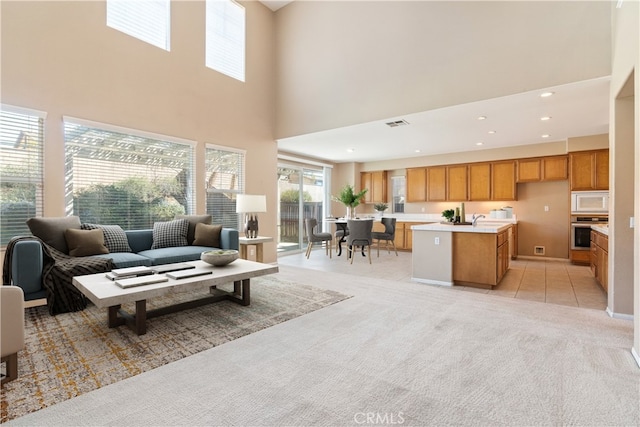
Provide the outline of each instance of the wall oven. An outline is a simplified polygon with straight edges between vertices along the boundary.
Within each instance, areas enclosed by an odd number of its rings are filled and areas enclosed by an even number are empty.
[[[590,250],[590,244],[591,226],[595,224],[604,224],[608,223],[608,216],[603,216],[593,214],[595,215],[571,215],[571,250]]]

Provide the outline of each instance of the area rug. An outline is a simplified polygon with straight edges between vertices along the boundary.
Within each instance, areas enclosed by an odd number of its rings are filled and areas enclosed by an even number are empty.
[[[340,293],[282,280],[275,275],[252,279],[250,306],[244,307],[229,301],[225,301],[147,320],[147,334],[138,336],[127,327],[107,328],[107,309],[99,309],[91,304],[83,311],[49,316],[46,306],[26,309],[25,349],[19,353],[19,378],[2,386],[1,400],[1,423],[41,409],[219,345],[344,300],[351,297]],[[189,292],[168,297],[149,300],[147,306],[151,309],[186,300],[198,298],[196,293]],[[134,306],[122,306],[132,313]]]

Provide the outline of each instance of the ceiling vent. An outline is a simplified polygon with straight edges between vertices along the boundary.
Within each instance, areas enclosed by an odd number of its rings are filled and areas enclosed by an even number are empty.
[[[398,121],[387,122],[386,125],[388,125],[390,127],[395,127],[407,125],[410,123],[405,120],[396,120]]]

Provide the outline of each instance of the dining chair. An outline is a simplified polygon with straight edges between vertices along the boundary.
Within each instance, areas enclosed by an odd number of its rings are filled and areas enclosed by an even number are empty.
[[[372,237],[373,219],[365,219],[363,220],[348,220],[347,223],[349,231],[349,235],[347,237],[347,243],[348,255],[350,259],[350,263],[353,264],[355,248],[361,247],[363,251],[366,249],[368,254],[369,262],[371,265],[371,251]]]
[[[372,232],[372,236],[373,240],[377,240],[377,255],[379,258],[380,245],[381,241],[386,241],[386,248],[389,254],[390,253],[389,246],[390,241],[395,251],[396,256],[399,256],[394,242],[395,238],[396,222],[396,218],[388,218],[386,217],[381,219],[381,223],[383,224],[385,228],[384,232]]]
[[[319,243],[325,242],[325,252],[328,253],[329,257],[332,258],[332,241],[333,237],[332,234],[327,232],[315,233],[314,230],[317,225],[317,220],[314,218],[306,218],[305,221],[305,226],[307,237],[308,243],[306,251],[306,257],[308,260],[314,243],[321,242]]]
[[[350,235],[349,234],[349,231],[347,223],[336,223],[336,230],[334,234],[336,241],[336,250],[339,256],[341,253],[341,243],[346,241],[346,236]]]

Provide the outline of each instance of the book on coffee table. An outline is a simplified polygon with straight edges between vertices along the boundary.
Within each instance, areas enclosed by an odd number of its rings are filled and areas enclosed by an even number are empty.
[[[111,270],[112,274],[117,277],[132,276],[138,276],[154,274],[151,268],[146,266],[135,266],[137,267],[132,267],[115,269]]]
[[[132,278],[120,279],[116,280],[114,283],[124,289],[139,286],[158,283],[167,282],[168,278],[163,276],[155,275],[146,275],[144,276],[136,277]]]
[[[155,274],[161,274],[174,271],[179,271],[184,270],[195,269],[194,265],[183,263],[174,263],[170,264],[167,264],[152,266],[151,269]]]
[[[212,270],[196,269],[188,270],[177,271],[166,273],[166,276],[172,279],[180,279],[199,276],[204,275],[212,274]]]

